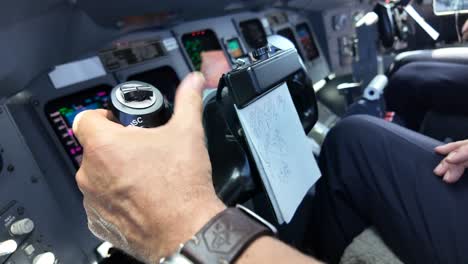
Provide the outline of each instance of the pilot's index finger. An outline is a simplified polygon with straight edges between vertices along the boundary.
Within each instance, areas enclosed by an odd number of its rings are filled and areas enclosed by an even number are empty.
[[[78,114],[75,118],[73,124],[73,131],[75,135],[83,146],[85,146],[89,137],[95,136],[98,132],[107,131],[112,134],[112,130],[123,126],[111,121],[113,115],[110,111],[102,109],[97,110],[90,110],[84,111]]]
[[[436,147],[435,150],[438,154],[446,155],[462,146],[466,144],[468,144],[468,141],[466,140],[462,141],[459,141],[450,143]]]

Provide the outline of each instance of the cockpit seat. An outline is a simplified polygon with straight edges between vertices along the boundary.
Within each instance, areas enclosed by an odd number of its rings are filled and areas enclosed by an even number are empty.
[[[468,131],[465,125],[468,119],[468,111],[464,111],[464,105],[444,99],[455,94],[462,96],[467,96],[459,93],[457,89],[463,89],[465,80],[465,71],[468,67],[468,47],[456,47],[431,50],[412,51],[401,53],[396,57],[394,62],[389,68],[386,74],[391,81],[385,91],[386,102],[391,111],[395,111],[409,118],[407,126],[424,134],[442,141],[449,141],[460,140],[468,138]],[[416,89],[418,92],[408,90],[407,98],[414,99],[405,99],[405,89]],[[413,78],[409,75],[420,74]],[[406,102],[402,105],[401,101],[408,101],[415,103]]]
[[[420,50],[404,52],[396,56],[394,62],[389,68],[387,72],[387,76],[391,76],[403,66],[410,63],[415,62],[429,62],[433,61],[440,62],[456,63],[463,64],[468,64],[468,47],[455,47],[453,48],[444,48],[432,50]]]

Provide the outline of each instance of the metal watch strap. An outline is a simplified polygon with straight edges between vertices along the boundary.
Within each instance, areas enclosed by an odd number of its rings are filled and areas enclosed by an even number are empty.
[[[233,263],[251,243],[261,236],[268,235],[274,235],[276,231],[271,225],[243,207],[241,208],[229,208],[219,214],[212,219],[189,241],[182,247],[181,254],[195,263],[209,264],[213,263],[218,264],[224,264]]]

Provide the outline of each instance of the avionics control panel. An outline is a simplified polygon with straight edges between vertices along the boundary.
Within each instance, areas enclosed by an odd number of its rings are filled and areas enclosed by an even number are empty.
[[[0,105],[0,125],[2,132],[0,136],[0,150],[5,168],[0,174],[0,262],[11,264],[34,264],[43,263],[47,264],[70,263],[91,263],[93,256],[84,254],[79,244],[86,243],[79,234],[81,230],[80,226],[75,226],[73,222],[63,216],[60,206],[48,184],[47,179],[34,159],[30,150],[14,122],[9,110]]]

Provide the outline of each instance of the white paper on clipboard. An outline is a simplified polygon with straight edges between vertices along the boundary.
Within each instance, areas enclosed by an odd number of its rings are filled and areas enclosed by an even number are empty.
[[[238,115],[256,164],[279,223],[290,222],[303,199],[308,191],[321,176],[318,166],[313,155],[312,146],[304,131],[286,84],[284,83],[249,105],[242,109],[236,109]]]

